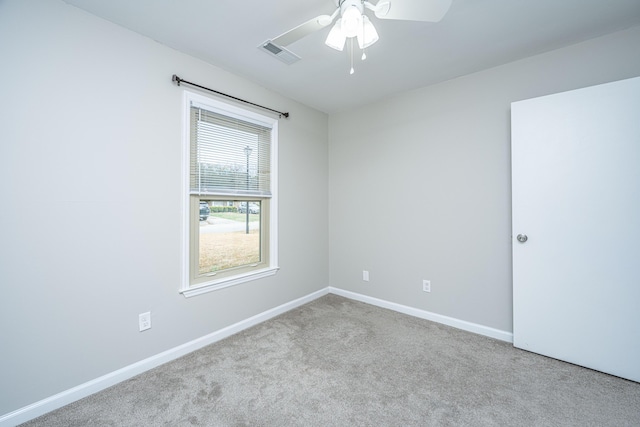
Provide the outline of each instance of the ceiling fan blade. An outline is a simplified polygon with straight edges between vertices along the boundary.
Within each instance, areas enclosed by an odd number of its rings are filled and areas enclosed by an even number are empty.
[[[380,9],[375,14],[378,18],[382,19],[405,20],[416,21],[437,22],[441,20],[450,8],[452,0],[382,0],[376,5],[376,9]],[[387,2],[389,5],[387,8]]]
[[[286,46],[305,37],[310,34],[331,24],[335,16],[335,13],[334,16],[326,15],[321,15],[310,20],[288,31],[273,39],[272,42],[281,46]]]

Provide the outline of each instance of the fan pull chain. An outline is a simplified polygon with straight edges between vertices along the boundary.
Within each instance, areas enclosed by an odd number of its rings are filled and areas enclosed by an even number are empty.
[[[354,37],[350,38],[350,60],[351,64],[350,73],[351,75],[354,74],[353,59],[353,41]]]

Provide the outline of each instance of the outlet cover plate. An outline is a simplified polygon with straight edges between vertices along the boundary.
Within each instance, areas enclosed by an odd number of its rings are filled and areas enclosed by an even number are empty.
[[[423,280],[423,291],[426,292],[431,292],[431,287],[430,280]]]
[[[147,313],[143,313],[139,314],[139,331],[141,332],[145,330],[147,330],[151,328],[151,312],[145,312]]]

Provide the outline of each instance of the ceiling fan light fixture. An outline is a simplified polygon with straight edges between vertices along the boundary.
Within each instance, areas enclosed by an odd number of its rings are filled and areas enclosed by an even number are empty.
[[[346,40],[346,36],[342,28],[342,19],[338,19],[330,31],[325,41],[325,44],[330,47],[339,51],[343,51]]]
[[[379,37],[377,32],[374,26],[365,14],[363,17],[363,23],[357,35],[358,44],[360,49],[364,49],[372,45],[378,41]]]

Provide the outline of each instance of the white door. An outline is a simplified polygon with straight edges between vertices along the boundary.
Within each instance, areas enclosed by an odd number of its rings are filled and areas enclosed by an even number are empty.
[[[640,77],[593,87],[512,103],[513,304],[514,316],[514,346],[640,382]]]

